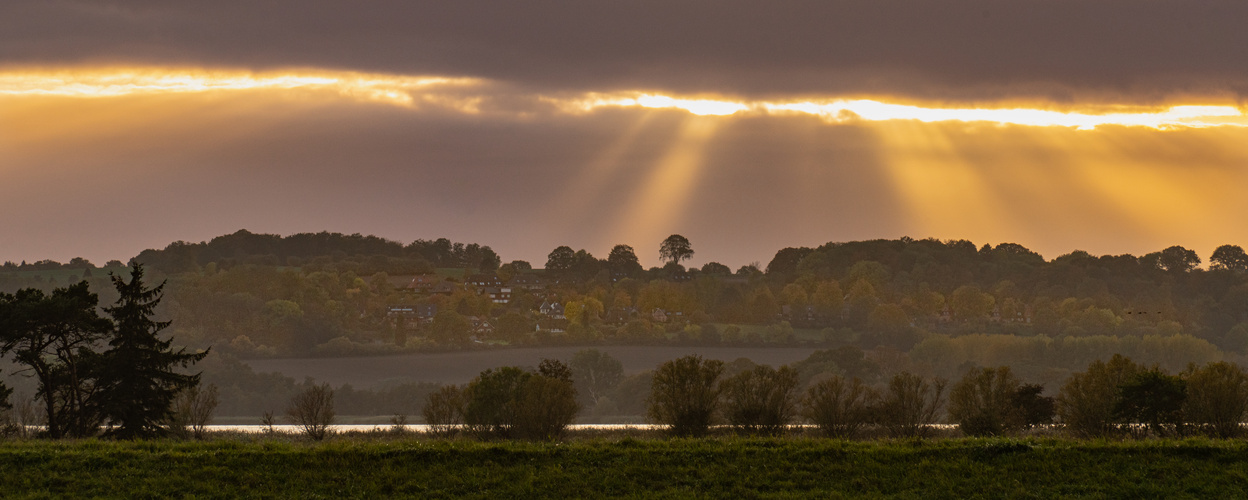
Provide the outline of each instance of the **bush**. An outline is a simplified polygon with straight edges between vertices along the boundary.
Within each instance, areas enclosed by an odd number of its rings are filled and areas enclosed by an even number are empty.
[[[941,379],[928,380],[920,376],[904,371],[895,375],[890,381],[881,404],[878,408],[881,423],[892,437],[925,437],[929,431],[929,426],[937,422],[937,416],[943,405],[943,399],[946,382]]]
[[[870,422],[872,405],[876,403],[878,396],[871,388],[865,386],[859,378],[846,379],[840,376],[835,376],[811,386],[806,392],[802,402],[802,415],[817,426],[826,436],[845,439],[854,437],[864,425]]]
[[[990,436],[1001,435],[1015,430],[1022,426],[1021,415],[1014,403],[1020,384],[1006,365],[998,368],[976,368],[971,370],[952,387],[949,399],[949,411],[950,419],[958,424],[963,433],[973,436]]]
[[[772,435],[780,433],[791,421],[796,411],[796,388],[798,384],[798,372],[787,366],[783,366],[778,370],[764,365],[760,365],[751,370],[744,371],[721,382],[719,389],[724,397],[723,410],[726,418],[731,425],[740,431],[755,432]]]
[[[1115,354],[1108,363],[1098,360],[1091,363],[1086,371],[1072,375],[1061,389],[1057,401],[1057,413],[1070,434],[1083,437],[1098,437],[1107,435],[1117,429],[1114,410],[1119,398],[1119,386],[1127,382],[1139,372],[1140,368],[1128,358]]]
[[[464,421],[468,430],[483,438],[510,438],[511,428],[515,420],[516,403],[519,398],[521,387],[531,374],[517,367],[504,367],[485,370],[469,383],[465,392]]]
[[[464,394],[460,387],[453,385],[446,385],[427,395],[425,405],[421,412],[432,434],[442,436],[449,436],[455,433],[464,420]]]
[[[335,419],[334,404],[334,390],[327,384],[312,386],[293,397],[286,411],[287,417],[309,438],[319,441],[324,439],[331,431],[331,427]]]
[[[1187,375],[1187,397],[1184,407],[1184,411],[1187,421],[1216,436],[1227,438],[1238,436],[1242,433],[1241,423],[1248,408],[1248,377],[1238,365],[1226,362],[1208,363],[1201,368],[1189,367]]]
[[[1045,425],[1051,423],[1056,411],[1056,405],[1055,398],[1042,396],[1043,386],[1036,384],[1023,384],[1016,391],[1013,398],[1013,405],[1019,413],[1020,424],[1025,430],[1038,425]]]
[[[716,410],[719,394],[717,382],[724,369],[723,362],[716,360],[703,360],[700,356],[691,355],[664,363],[654,372],[650,396],[647,401],[647,416],[652,422],[668,426],[671,433],[678,436],[700,436],[706,434],[711,424]]]
[[[1155,437],[1181,433],[1184,422],[1183,409],[1186,393],[1185,382],[1180,377],[1167,374],[1158,369],[1154,369],[1137,373],[1119,387],[1119,393],[1114,408],[1114,416],[1117,421],[1133,424],[1145,424]]]
[[[571,423],[580,408],[576,401],[576,393],[571,380],[571,371],[562,361],[542,360],[537,374],[514,367],[504,367],[497,370],[486,370],[470,383],[466,391],[464,420],[470,430],[484,438],[554,439],[560,437]]]
[[[539,440],[552,440],[561,437],[574,419],[580,408],[576,400],[576,392],[570,380],[539,375],[528,377],[522,388],[516,407],[513,437],[522,439]]]

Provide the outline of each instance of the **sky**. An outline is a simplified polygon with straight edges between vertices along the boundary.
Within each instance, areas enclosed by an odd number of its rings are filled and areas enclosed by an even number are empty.
[[[604,257],[614,244],[630,244],[646,265],[658,265],[658,243],[673,232],[688,237],[696,253],[690,263],[766,264],[779,248],[901,236],[1023,244],[1050,259],[1077,249],[1099,254],[1142,254],[1181,244],[1206,258],[1218,244],[1248,244],[1248,64],[1248,4],[1241,1],[1073,0],[565,1],[479,2],[276,0],[207,2],[8,0],[0,4],[0,261],[87,258],[99,264],[180,240],[198,242],[241,229],[278,234],[327,231],[372,234],[403,242],[441,237],[492,246],[505,260],[522,259],[540,265],[553,247],[566,245]]]

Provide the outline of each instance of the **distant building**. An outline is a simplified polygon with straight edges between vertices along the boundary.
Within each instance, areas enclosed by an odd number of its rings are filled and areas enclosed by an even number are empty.
[[[564,306],[556,302],[544,301],[538,308],[539,313],[552,318],[561,319],[566,319]]]
[[[507,304],[511,301],[512,292],[511,288],[503,287],[488,287],[483,290],[483,293],[489,297],[494,304]]]
[[[545,285],[540,277],[534,274],[520,273],[512,277],[512,279],[506,284],[513,289],[522,289],[531,291],[544,289]]]
[[[439,276],[431,274],[423,274],[419,275],[415,275],[410,281],[406,288],[414,291],[425,292],[444,281]]]
[[[654,322],[665,323],[667,322],[669,318],[667,312],[660,308],[654,308],[651,313],[651,318]]]
[[[457,288],[454,284],[449,282],[443,281],[428,289],[428,293],[435,294],[450,295],[454,293]]]
[[[485,287],[499,287],[503,286],[502,280],[495,274],[476,274],[468,277],[465,281],[466,284],[484,288]]]

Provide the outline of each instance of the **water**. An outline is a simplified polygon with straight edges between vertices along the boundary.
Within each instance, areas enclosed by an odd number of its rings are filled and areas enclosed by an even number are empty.
[[[663,428],[663,426],[647,424],[578,424],[569,426],[569,430],[650,430]],[[329,427],[336,432],[372,432],[389,431],[395,428],[392,424],[342,424]],[[208,432],[224,432],[263,433],[269,430],[268,426],[252,424],[253,425],[211,425],[205,427]],[[293,434],[302,432],[301,427],[296,425],[275,425],[271,427],[275,432]],[[410,424],[402,426],[405,431],[426,433],[430,431],[431,426],[422,424]]]

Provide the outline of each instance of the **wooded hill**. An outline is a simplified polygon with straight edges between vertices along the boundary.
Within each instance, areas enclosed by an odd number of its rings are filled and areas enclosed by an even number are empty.
[[[329,355],[530,344],[665,343],[774,345],[783,344],[886,346],[904,352],[927,340],[947,344],[972,334],[1011,335],[1019,342],[1069,342],[1073,339],[1106,339],[1102,343],[1178,336],[1198,351],[1244,352],[1248,345],[1248,257],[1239,246],[1222,246],[1202,269],[1202,258],[1178,245],[1142,256],[1094,256],[1080,250],[1049,260],[1017,244],[981,245],[964,240],[950,241],[902,239],[831,243],[815,248],[784,248],[762,269],[745,265],[734,272],[717,262],[687,269],[680,264],[688,255],[669,256],[666,267],[642,269],[631,246],[619,245],[604,259],[566,247],[555,248],[542,270],[520,260],[505,263],[487,246],[421,239],[406,245],[372,236],[326,233],[279,236],[239,232],[202,243],[176,242],[160,250],[146,250],[134,259],[170,279],[164,312],[179,340],[198,346],[215,345],[243,356]],[[63,265],[48,261],[0,266],[0,290],[60,286],[77,279],[102,280],[107,272],[81,259]],[[429,305],[430,318],[397,318],[395,306]],[[416,275],[450,285],[439,293],[407,286]],[[92,286],[108,301],[106,286]],[[563,311],[541,310],[544,302]]]

